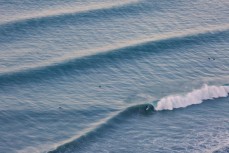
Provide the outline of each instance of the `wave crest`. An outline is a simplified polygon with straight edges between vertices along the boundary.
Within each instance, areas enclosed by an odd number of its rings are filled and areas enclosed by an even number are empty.
[[[197,104],[202,102],[204,100],[215,98],[225,97],[228,95],[229,91],[229,86],[212,86],[204,85],[202,88],[194,90],[191,92],[183,96],[181,95],[174,96],[170,96],[163,98],[159,101],[158,100],[157,106],[149,104],[141,104],[128,107],[125,109],[118,112],[114,112],[113,114],[106,118],[98,122],[88,129],[84,130],[81,135],[76,136],[71,138],[71,139],[64,141],[58,144],[56,144],[55,148],[53,148],[47,153],[56,153],[71,152],[75,152],[85,148],[88,143],[84,143],[87,142],[91,143],[93,139],[104,134],[116,125],[118,125],[134,115],[143,115],[145,116],[152,115],[157,112],[153,111],[156,110],[171,110],[175,108],[185,107],[193,104]]]
[[[155,110],[172,110],[176,108],[181,108],[189,106],[189,105],[198,104],[202,103],[205,99],[206,100],[223,97],[227,97],[229,93],[229,86],[209,86],[205,84],[199,89],[194,90],[191,92],[184,95],[173,95],[166,97],[165,97],[158,101],[155,107]]]
[[[8,25],[17,23],[21,22],[25,22],[31,20],[41,20],[47,18],[51,19],[52,18],[56,18],[61,16],[65,16],[83,13],[87,13],[93,11],[113,9],[115,7],[120,7],[134,3],[138,3],[138,0],[130,0],[126,1],[120,1],[112,3],[105,2],[101,3],[96,3],[89,6],[79,7],[72,7],[53,9],[49,10],[45,10],[33,13],[28,14],[24,14],[23,16],[16,17],[12,19],[7,20],[1,24],[0,25]],[[73,2],[72,6],[77,5],[77,2],[75,5]]]

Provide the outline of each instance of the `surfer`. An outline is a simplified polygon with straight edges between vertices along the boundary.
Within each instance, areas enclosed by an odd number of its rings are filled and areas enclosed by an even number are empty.
[[[145,109],[146,111],[153,110],[154,110],[154,107],[150,104],[148,105],[147,105]]]

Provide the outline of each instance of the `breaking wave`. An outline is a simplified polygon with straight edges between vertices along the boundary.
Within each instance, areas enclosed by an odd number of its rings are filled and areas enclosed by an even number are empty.
[[[209,86],[205,84],[202,88],[194,90],[191,92],[184,95],[173,95],[166,97],[163,98],[154,104],[155,110],[172,110],[176,108],[183,108],[189,106],[189,105],[198,104],[202,103],[204,100],[214,99],[215,98],[227,97],[229,93],[229,86]]]
[[[153,104],[141,104],[133,106],[128,107],[125,109],[116,113],[115,113],[109,117],[98,122],[95,127],[91,127],[91,128],[85,130],[82,135],[77,136],[70,139],[59,144],[58,144],[57,148],[48,153],[52,153],[74,152],[78,150],[84,149],[86,144],[88,144],[84,142],[91,142],[91,141],[112,128],[114,128],[113,126],[122,123],[120,122],[125,122],[125,120],[136,115],[143,115],[145,116],[152,115],[158,111],[163,110],[172,110],[176,108],[180,108],[195,104],[199,104],[206,100],[210,99],[223,97],[227,97],[229,92],[229,86],[212,86],[204,85],[202,88],[194,90],[191,92],[187,94],[183,95],[174,95],[163,98]],[[226,150],[228,149],[227,147]]]

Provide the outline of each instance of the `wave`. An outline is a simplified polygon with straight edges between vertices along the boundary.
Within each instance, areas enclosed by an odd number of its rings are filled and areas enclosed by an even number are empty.
[[[71,152],[75,152],[76,150],[80,150],[84,148],[85,142],[89,142],[96,138],[97,136],[105,133],[112,128],[113,128],[113,125],[117,125],[124,121],[124,119],[131,116],[132,115],[147,115],[152,114],[154,109],[152,105],[148,104],[141,104],[143,105],[138,105],[129,107],[123,111],[117,113],[106,119],[104,119],[96,124],[98,126],[87,129],[83,132],[84,134],[73,138],[67,141],[61,143],[55,150],[51,151],[48,152],[51,153],[56,153]]]
[[[165,97],[158,101],[156,101],[152,104],[144,104],[132,106],[124,110],[114,114],[107,118],[102,120],[95,124],[95,127],[92,127],[83,131],[83,134],[72,138],[69,140],[60,143],[54,150],[48,152],[51,153],[76,152],[78,149],[78,151],[85,148],[88,142],[94,142],[94,139],[99,136],[106,134],[106,131],[110,131],[110,129],[113,129],[115,125],[120,125],[120,123],[124,122],[130,117],[136,115],[145,115],[143,116],[153,115],[154,113],[158,113],[158,111],[163,110],[171,110],[175,108],[187,107],[187,106],[195,104],[198,104],[205,100],[216,98],[224,97],[228,96],[229,90],[229,86],[212,86],[204,85],[201,89],[197,89],[185,95],[176,95]]]
[[[160,52],[167,49],[176,48],[204,43],[211,43],[223,38],[224,40],[228,39],[229,30],[229,25],[223,25],[221,26],[216,26],[204,29],[202,28],[196,29],[186,30],[182,32],[173,32],[136,40],[132,41],[128,41],[120,44],[115,44],[94,50],[90,50],[82,51],[84,54],[78,57],[72,57],[74,53],[65,56],[57,59],[50,60],[41,64],[36,65],[26,69],[12,70],[0,74],[0,85],[9,84],[10,82],[17,83],[25,83],[25,81],[39,81],[45,78],[52,78],[55,76],[60,76],[69,72],[76,71],[81,74],[83,70],[90,68],[96,68],[94,67],[104,66],[105,63],[113,63],[118,60],[123,60],[135,58],[140,58],[149,54],[154,53]]]
[[[184,95],[173,95],[166,97],[163,98],[157,102],[153,103],[153,105],[157,111],[162,110],[172,110],[176,108],[182,108],[195,104],[199,104],[203,102],[205,100],[213,99],[216,98],[227,97],[229,93],[229,86],[209,86],[205,84],[202,88],[194,90],[191,92]]]
[[[132,11],[136,13],[142,9],[138,8],[142,6],[140,5],[135,5],[133,4],[138,4],[138,0],[130,0],[128,1],[120,2],[105,4],[107,5],[99,5],[92,7],[80,10],[72,10],[67,9],[63,11],[58,10],[58,11],[51,12],[47,12],[43,14],[39,15],[35,15],[27,18],[16,20],[4,23],[0,25],[0,37],[2,36],[1,42],[6,42],[11,41],[18,38],[20,40],[23,36],[27,34],[31,34],[31,31],[36,30],[36,33],[39,29],[43,30],[47,28],[48,27],[52,27],[52,26],[56,27],[60,27],[60,25],[64,25],[68,23],[72,25],[72,24],[76,24],[80,23],[90,24],[98,21],[102,18],[103,19],[109,18],[117,16],[122,16],[127,13],[132,14]]]
[[[113,3],[108,3],[106,2],[102,3],[98,3],[92,4],[88,6],[80,7],[75,8],[75,7],[60,8],[56,9],[46,10],[38,12],[35,13],[37,14],[31,13],[33,14],[24,14],[21,18],[20,16],[14,19],[8,20],[7,20],[1,24],[4,25],[5,24],[13,24],[19,22],[23,22],[34,19],[40,19],[51,18],[60,16],[64,16],[76,14],[88,12],[100,10],[109,9],[116,7],[120,7],[126,5],[136,3],[140,0],[130,0],[122,2],[121,1]],[[73,2],[72,6],[75,5]]]

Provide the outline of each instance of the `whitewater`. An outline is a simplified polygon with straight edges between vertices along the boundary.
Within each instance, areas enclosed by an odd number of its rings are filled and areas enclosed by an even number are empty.
[[[216,87],[218,86],[211,86],[205,85],[200,89],[194,90],[191,92],[187,94],[182,96],[180,95],[176,95],[170,96],[163,98],[159,101],[157,103],[155,107],[156,110],[172,110],[175,108],[180,108],[190,106],[188,105],[198,104],[202,103],[205,100],[216,98],[225,97],[227,97],[229,92],[229,87],[227,86],[222,86]]]
[[[0,153],[78,153],[109,152],[146,153],[150,152],[165,153],[224,153],[229,152],[229,55],[229,1],[170,1],[132,0],[92,0],[44,1],[46,0],[34,1],[0,0],[0,122]]]

